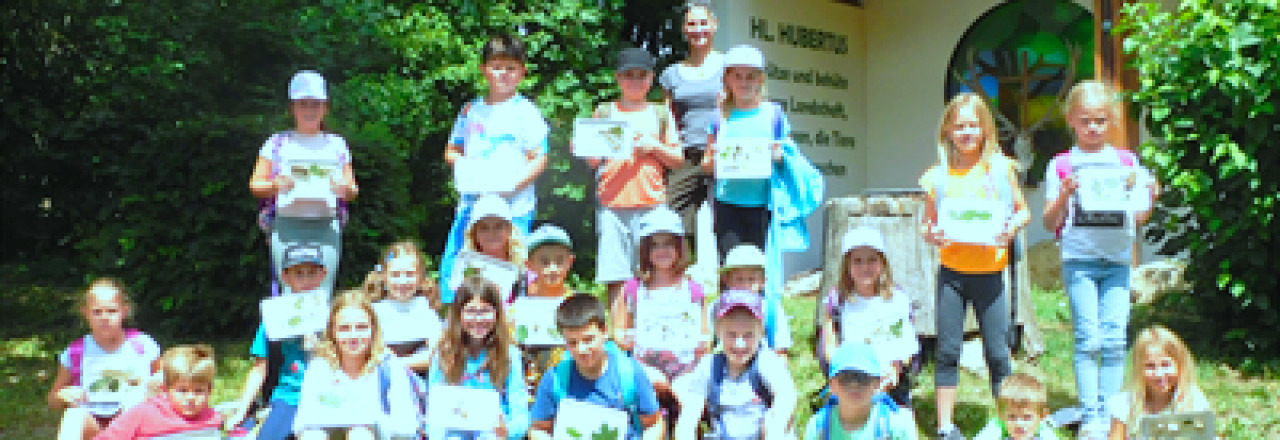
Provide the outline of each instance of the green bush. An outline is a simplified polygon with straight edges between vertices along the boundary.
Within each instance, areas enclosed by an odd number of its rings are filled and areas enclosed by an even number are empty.
[[[1228,354],[1275,353],[1279,345],[1273,329],[1280,325],[1280,286],[1274,272],[1280,265],[1280,231],[1273,225],[1280,203],[1280,154],[1274,143],[1280,133],[1280,58],[1280,7],[1275,0],[1185,0],[1176,12],[1168,13],[1149,3],[1136,3],[1125,7],[1124,43],[1138,77],[1138,89],[1131,94],[1155,140],[1143,145],[1143,156],[1166,185],[1161,204],[1175,208],[1159,211],[1154,219],[1158,226],[1149,238],[1166,240],[1164,251],[1175,253],[1185,251],[1190,260],[1186,275],[1196,291],[1209,322],[1220,327]]]

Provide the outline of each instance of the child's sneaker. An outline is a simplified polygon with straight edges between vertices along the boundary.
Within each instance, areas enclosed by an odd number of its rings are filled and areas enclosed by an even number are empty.
[[[939,440],[966,440],[963,434],[959,430],[959,429],[953,426],[948,429],[939,429],[937,433]]]

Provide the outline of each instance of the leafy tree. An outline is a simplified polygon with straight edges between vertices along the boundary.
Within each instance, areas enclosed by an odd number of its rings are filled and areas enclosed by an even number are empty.
[[[1125,7],[1126,50],[1132,55],[1139,86],[1131,98],[1142,109],[1146,125],[1156,139],[1142,147],[1144,156],[1167,186],[1161,200],[1165,206],[1184,207],[1159,211],[1155,221],[1160,227],[1149,238],[1166,239],[1165,252],[1185,251],[1190,256],[1186,276],[1194,286],[1209,322],[1221,326],[1229,346],[1235,353],[1274,352],[1279,346],[1273,329],[1280,325],[1280,285],[1273,273],[1280,264],[1280,234],[1274,224],[1280,204],[1280,151],[1274,145],[1280,123],[1280,77],[1273,73],[1280,64],[1280,8],[1274,0],[1185,0],[1175,13],[1160,12],[1154,4],[1138,3]]]

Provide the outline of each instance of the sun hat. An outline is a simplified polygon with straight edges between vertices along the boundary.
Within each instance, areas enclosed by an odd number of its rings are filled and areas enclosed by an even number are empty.
[[[729,49],[725,56],[724,63],[725,67],[749,67],[763,70],[765,66],[764,57],[760,50],[750,45],[738,45]]]
[[[616,71],[621,72],[627,70],[637,69],[649,71],[653,70],[655,66],[655,62],[654,58],[648,51],[638,48],[628,48],[620,52],[617,59]]]
[[[323,77],[317,72],[309,70],[303,70],[295,74],[289,84],[289,100],[296,100],[305,99],[328,100],[325,81]]]
[[[763,252],[759,247],[749,244],[741,244],[731,249],[727,254],[721,272],[726,272],[734,269],[747,268],[757,268],[764,269],[767,263],[767,259]]]
[[[842,254],[846,254],[854,248],[863,247],[869,247],[883,254],[886,254],[886,247],[882,233],[877,229],[863,226],[854,228],[846,231],[842,238]]]
[[[715,305],[715,315],[717,319],[722,318],[733,309],[738,308],[746,308],[756,319],[763,319],[763,301],[760,295],[754,292],[743,290],[728,290],[723,293],[717,301]]]
[[[528,249],[530,253],[541,246],[553,244],[562,245],[568,248],[572,249],[572,243],[569,234],[563,229],[558,226],[551,224],[543,224],[530,234]]]
[[[870,345],[862,342],[851,342],[840,345],[831,356],[829,371],[829,377],[834,377],[842,371],[851,371],[877,377],[882,376],[882,371],[874,350]]]
[[[496,217],[504,220],[508,222],[512,222],[512,216],[509,204],[499,196],[491,194],[486,194],[479,197],[473,206],[471,218],[469,225],[473,225],[484,218],[491,217]]]
[[[667,233],[680,236],[684,235],[683,224],[679,215],[664,205],[658,207],[641,217],[639,227],[640,237],[645,238],[660,233]]]

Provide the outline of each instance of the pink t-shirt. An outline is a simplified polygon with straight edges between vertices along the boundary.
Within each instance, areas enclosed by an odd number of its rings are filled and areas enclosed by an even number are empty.
[[[162,394],[153,397],[123,413],[112,421],[108,427],[96,436],[94,440],[127,440],[165,436],[178,433],[221,428],[223,417],[211,408],[207,408],[194,418],[189,419],[179,414],[172,406],[166,395]]]

